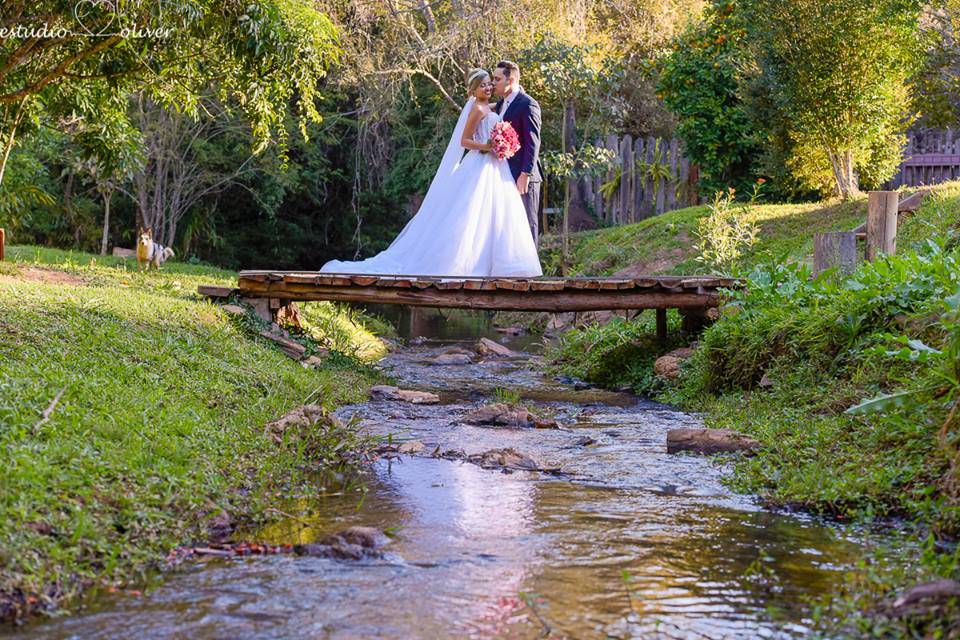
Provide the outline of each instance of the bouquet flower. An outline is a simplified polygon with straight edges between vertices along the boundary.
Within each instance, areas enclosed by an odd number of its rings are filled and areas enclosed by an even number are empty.
[[[503,160],[511,158],[520,148],[520,144],[518,134],[509,122],[502,121],[497,123],[492,129],[490,142],[492,143],[493,151],[499,159]]]

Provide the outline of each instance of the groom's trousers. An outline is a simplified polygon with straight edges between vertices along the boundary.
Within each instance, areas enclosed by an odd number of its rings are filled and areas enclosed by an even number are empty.
[[[537,181],[528,183],[528,189],[526,194],[522,194],[522,200],[525,207],[528,221],[534,241],[535,246],[538,246],[539,233],[540,195],[541,182]]]

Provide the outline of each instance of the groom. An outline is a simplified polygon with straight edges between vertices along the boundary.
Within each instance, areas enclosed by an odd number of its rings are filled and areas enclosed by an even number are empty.
[[[510,170],[522,198],[535,245],[538,244],[538,230],[540,195],[542,172],[539,160],[541,117],[540,105],[519,84],[520,72],[516,63],[508,61],[500,61],[497,65],[493,75],[494,93],[499,99],[495,108],[501,119],[510,123],[517,133],[521,145],[519,151],[508,160]]]

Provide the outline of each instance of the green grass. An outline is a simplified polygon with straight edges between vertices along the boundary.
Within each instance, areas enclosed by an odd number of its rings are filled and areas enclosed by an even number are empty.
[[[695,244],[697,221],[709,212],[705,205],[671,211],[633,224],[576,233],[570,235],[570,275],[606,276],[628,267],[636,267],[639,272],[654,274],[694,274],[709,271],[697,258]],[[746,250],[736,265],[744,271],[770,260],[812,262],[812,237],[815,232],[848,231],[862,224],[866,217],[866,197],[845,202],[755,205],[745,219],[759,226],[758,242]],[[903,248],[958,226],[958,213],[954,205],[960,197],[960,181],[937,186],[919,214],[902,218],[897,245]],[[556,235],[545,235],[542,240],[541,256],[545,272],[559,276],[561,238]]]
[[[632,224],[571,234],[570,244],[571,250],[570,275],[608,276],[624,268],[636,266],[639,272],[651,274],[695,274],[710,270],[696,260],[695,235],[698,220],[709,212],[705,205],[672,211]],[[745,218],[759,227],[758,242],[746,251],[739,261],[740,268],[748,268],[770,259],[808,260],[812,250],[812,236],[815,231],[838,231],[851,230],[864,222],[866,214],[866,199],[862,198],[847,202],[763,205],[756,205]],[[560,259],[560,237],[548,234],[542,241],[542,259],[546,272],[558,276]]]
[[[319,305],[307,313],[314,336],[347,354],[318,369],[306,369],[248,330],[248,320],[231,319],[222,309],[195,294],[198,283],[233,284],[234,273],[204,266],[167,263],[161,272],[137,273],[134,262],[32,247],[9,247],[8,262],[0,263],[0,444],[5,460],[0,469],[0,615],[19,615],[25,601],[42,610],[68,601],[86,586],[137,580],[176,544],[203,539],[206,521],[223,510],[241,522],[258,518],[276,492],[293,489],[325,454],[301,442],[279,447],[263,434],[263,424],[309,400],[330,407],[361,400],[374,377],[361,363],[382,354],[382,343],[362,325],[362,318],[349,318],[332,305]],[[349,429],[334,438],[354,441]],[[64,273],[77,280],[61,283]]]

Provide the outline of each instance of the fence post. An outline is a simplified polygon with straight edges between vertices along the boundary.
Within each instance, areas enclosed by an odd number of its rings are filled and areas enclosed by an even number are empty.
[[[670,152],[670,178],[666,187],[669,189],[666,195],[666,206],[668,210],[673,210],[677,208],[677,193],[680,180],[678,171],[680,150],[679,147],[679,142],[677,138],[673,138],[670,142],[669,150]]]
[[[639,137],[635,140],[633,153],[634,159],[635,179],[632,206],[635,213],[635,221],[640,220],[646,217],[643,204],[644,200],[644,181],[645,177],[642,169],[644,161],[645,143],[643,137]]]
[[[665,212],[666,208],[666,192],[669,181],[662,176],[658,170],[658,176],[656,180],[656,192],[657,190],[655,209],[655,215],[659,215]],[[659,144],[658,148],[660,152],[660,159],[658,164],[665,164],[669,167],[668,160],[668,148],[664,143],[666,139],[659,139]]]
[[[634,179],[633,162],[633,146],[632,137],[628,134],[621,139],[618,151],[619,151],[621,171],[621,177],[618,194],[620,202],[619,208],[621,223],[626,224],[635,221],[635,214],[632,210],[632,184]]]
[[[856,248],[856,235],[854,231],[848,232],[836,232],[816,233],[813,238],[814,248],[814,276],[827,269],[838,268],[841,273],[848,274],[853,272],[856,266],[857,255]]]
[[[609,200],[607,207],[609,211],[609,219],[612,225],[616,225],[621,223],[621,216],[618,211],[619,197],[619,193],[614,193]],[[619,160],[619,143],[616,136],[611,134],[606,137],[606,148],[614,152]],[[613,166],[608,173],[608,181],[613,180],[616,170],[616,166]]]
[[[656,204],[653,197],[654,185],[654,181],[648,169],[645,176],[644,183],[645,214],[645,218],[656,214],[655,208]],[[651,136],[647,136],[645,143],[645,163],[648,168],[652,164],[654,157],[656,143],[656,139]]]
[[[894,191],[871,191],[868,195],[868,207],[866,231],[866,260],[872,261],[882,254],[891,255],[895,254],[899,194]]]
[[[4,228],[0,228],[0,261],[4,261],[5,249],[5,232]]]

